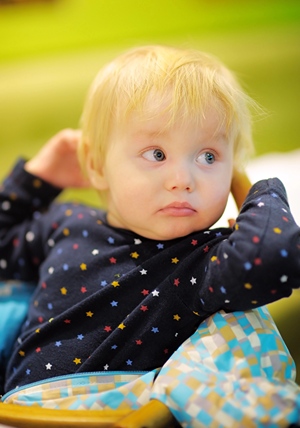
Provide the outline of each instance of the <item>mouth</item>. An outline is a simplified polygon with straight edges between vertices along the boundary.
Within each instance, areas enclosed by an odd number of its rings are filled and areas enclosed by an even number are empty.
[[[196,213],[196,211],[189,203],[185,202],[173,202],[160,210],[161,213],[172,216],[181,217],[190,216]]]

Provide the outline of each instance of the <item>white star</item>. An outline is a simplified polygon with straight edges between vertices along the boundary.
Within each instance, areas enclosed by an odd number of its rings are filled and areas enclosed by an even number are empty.
[[[34,240],[35,236],[33,232],[32,231],[29,231],[29,233],[28,231],[26,235],[26,239],[28,242],[32,242]]]
[[[196,284],[197,279],[193,277],[192,277],[190,281],[192,285]]]
[[[49,239],[48,242],[48,246],[50,247],[54,247],[55,245],[55,241],[53,239]],[[34,239],[34,235],[30,237],[32,241]]]
[[[51,370],[52,366],[52,365],[53,364],[49,363],[47,364],[46,365],[46,370]]]
[[[139,245],[143,242],[139,239],[134,239],[134,240],[135,245]]]
[[[108,370],[109,366],[107,363],[104,367],[104,370]]]
[[[154,297],[158,297],[159,295],[159,291],[157,290],[156,290],[152,291],[153,298]]]
[[[141,275],[147,275],[147,270],[143,269],[140,271]]]
[[[259,208],[260,207],[261,207],[265,205],[264,202],[260,202],[257,204]]]
[[[288,276],[286,275],[282,275],[284,276],[281,276],[280,280],[282,283],[287,282],[288,278]]]
[[[92,252],[93,255],[98,255],[99,254],[99,250],[98,249],[94,249]]]

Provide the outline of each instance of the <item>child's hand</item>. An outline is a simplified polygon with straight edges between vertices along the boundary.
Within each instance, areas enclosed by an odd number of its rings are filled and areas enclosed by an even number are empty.
[[[245,171],[238,170],[234,169],[233,174],[231,186],[231,192],[237,205],[238,209],[240,209],[252,185]]]
[[[77,157],[77,148],[81,135],[81,130],[66,129],[61,131],[49,140],[37,154],[29,161],[25,165],[25,170],[43,179],[53,185],[60,188],[77,187],[89,187],[90,185],[87,179],[83,177]]]

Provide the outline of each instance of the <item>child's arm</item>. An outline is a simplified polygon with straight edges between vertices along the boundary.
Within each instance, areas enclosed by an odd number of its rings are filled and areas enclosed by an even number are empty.
[[[232,234],[228,238],[215,245],[210,251],[210,256],[200,296],[205,311],[213,311],[224,309],[229,311],[238,310],[246,310],[270,303],[284,297],[288,297],[294,288],[300,288],[300,229],[295,222],[289,208],[284,187],[278,179],[271,179],[258,182],[251,189],[242,207]]]
[[[21,159],[0,187],[0,278],[19,278],[25,280],[31,280],[37,278],[37,270],[47,248],[47,237],[51,231],[52,223],[57,222],[57,207],[50,208],[51,204],[65,186],[82,186],[87,184],[81,176],[76,154],[78,141],[81,135],[78,131],[66,130],[59,133],[50,140],[33,159],[26,163]],[[43,212],[42,216],[37,212]]]
[[[77,149],[81,134],[80,130],[66,129],[61,131],[50,139],[34,157],[25,164],[25,170],[30,173],[46,181],[52,185],[62,189],[70,187],[87,187],[89,183],[82,175],[77,157]]]

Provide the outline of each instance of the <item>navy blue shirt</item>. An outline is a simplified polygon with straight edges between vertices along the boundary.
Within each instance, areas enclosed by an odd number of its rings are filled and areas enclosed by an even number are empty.
[[[112,227],[106,222],[106,212],[79,204],[52,202],[60,191],[25,171],[21,160],[3,184],[0,194],[0,278],[34,281],[36,285],[28,315],[7,367],[5,390],[55,376],[79,372],[106,371],[146,371],[162,366],[170,356],[196,329],[200,322],[216,311],[248,310],[290,295],[293,288],[300,287],[300,231],[290,212],[284,187],[278,179],[263,180],[253,186],[241,210],[234,228],[222,228],[199,231],[184,237],[168,241],[149,240],[128,230]]]

